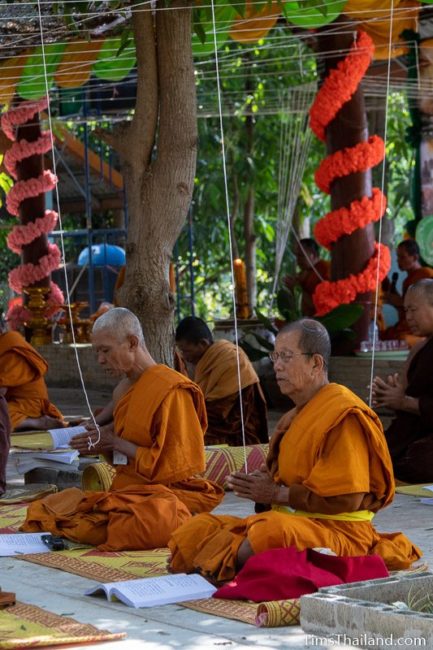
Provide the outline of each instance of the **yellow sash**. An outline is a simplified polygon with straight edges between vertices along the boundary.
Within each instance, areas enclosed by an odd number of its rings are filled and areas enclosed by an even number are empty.
[[[283,505],[272,505],[272,510],[291,515],[312,518],[346,521],[371,521],[375,515],[372,511],[364,510],[352,512],[335,514],[333,515],[321,513],[312,513],[299,510],[295,510]]]

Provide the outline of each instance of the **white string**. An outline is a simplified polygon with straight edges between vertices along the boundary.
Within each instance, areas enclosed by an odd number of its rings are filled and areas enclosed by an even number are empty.
[[[387,137],[388,115],[388,97],[390,82],[391,58],[392,34],[394,4],[394,0],[391,0],[390,15],[390,23],[388,49],[388,59],[386,95],[387,99],[385,103],[384,132],[384,148],[385,154],[382,164],[381,187],[381,200],[380,213],[382,214],[384,206],[383,201],[385,183],[386,167],[386,151]],[[376,288],[374,306],[374,316],[373,320],[374,324],[372,347],[371,365],[369,391],[369,398],[368,403],[370,407],[372,406],[373,392],[374,367],[375,361],[375,351],[376,343],[378,304],[380,288],[380,278],[379,274],[381,251],[379,246],[378,253],[376,275]],[[378,243],[381,244],[382,236],[382,227],[383,217],[379,220],[378,237]]]
[[[221,98],[218,53],[216,34],[214,22],[214,28],[213,32],[217,87],[221,144],[225,198],[228,237],[230,258],[230,266],[232,285],[232,299],[234,318],[235,341],[237,352],[236,356],[240,411],[245,473],[248,473],[245,430],[242,396],[242,390],[240,366],[240,359],[238,335],[238,328],[236,308],[236,303],[234,273],[233,246],[230,223],[231,223],[226,159],[224,133]],[[215,13],[214,0],[211,0],[212,14],[213,22],[215,19]]]
[[[70,301],[69,283],[68,280],[65,259],[65,251],[63,233],[63,228],[58,183],[55,187],[60,229],[60,237],[65,284],[69,319],[72,337],[72,343],[75,355],[80,380],[85,399],[89,413],[97,432],[97,438],[94,442],[89,434],[88,440],[88,449],[94,448],[99,443],[101,436],[100,429],[96,421],[91,408],[81,368],[75,336],[74,326]],[[51,143],[53,171],[56,176],[56,161],[54,153],[54,142],[50,103],[45,54],[45,45],[43,32],[42,19],[40,0],[38,0],[39,21],[40,29],[42,57],[45,71],[45,80],[47,103],[47,110]]]

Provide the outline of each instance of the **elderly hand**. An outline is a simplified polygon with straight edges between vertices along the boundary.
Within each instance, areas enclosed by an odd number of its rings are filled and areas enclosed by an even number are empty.
[[[95,443],[98,439],[98,430],[94,427],[88,427],[88,432],[73,437],[70,442],[71,447],[78,450],[81,455],[91,455],[109,452],[113,450],[118,437],[114,431],[113,424],[99,427],[100,437],[99,443],[89,446],[89,443]]]
[[[373,406],[378,407],[387,407],[396,410],[401,409],[405,395],[404,388],[397,373],[387,377],[386,381],[379,377],[376,377],[373,381],[372,387],[373,397]]]
[[[228,487],[233,490],[236,496],[265,504],[270,504],[274,503],[275,494],[278,490],[278,486],[273,480],[267,471],[257,470],[250,474],[246,474],[239,472],[232,473],[227,479]]]

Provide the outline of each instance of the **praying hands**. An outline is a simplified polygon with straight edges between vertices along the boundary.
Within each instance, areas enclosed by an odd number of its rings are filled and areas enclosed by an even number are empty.
[[[372,384],[373,400],[373,407],[387,407],[396,410],[402,410],[405,397],[405,391],[398,374],[397,373],[388,376],[386,380],[379,377],[375,377]]]
[[[239,472],[232,473],[227,479],[228,487],[233,490],[236,496],[265,504],[277,503],[277,495],[280,487],[275,483],[263,465],[260,470],[256,470],[250,474],[246,474]]]

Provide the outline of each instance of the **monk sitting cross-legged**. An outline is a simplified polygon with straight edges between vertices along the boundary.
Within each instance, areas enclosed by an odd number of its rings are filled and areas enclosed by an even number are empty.
[[[194,381],[201,387],[205,398],[208,422],[208,428],[205,438],[205,444],[227,444],[237,446],[243,445],[242,420],[244,424],[245,444],[268,443],[267,410],[265,399],[256,373],[251,363],[243,350],[227,340],[214,341],[211,332],[205,322],[199,318],[187,317],[181,321],[176,331],[176,345],[185,361],[194,367]],[[240,404],[240,391],[241,389],[242,411]],[[241,386],[239,390],[239,377]]]
[[[0,336],[0,387],[7,389],[5,395],[8,407],[12,430],[43,430],[65,426],[62,414],[48,399],[48,393],[44,378],[49,365],[43,358],[18,332],[8,331],[1,325]]]
[[[195,476],[205,470],[204,435],[206,416],[203,394],[191,380],[171,369],[154,361],[146,348],[140,323],[133,313],[123,308],[113,308],[95,322],[92,333],[92,344],[98,354],[98,363],[116,376],[127,375],[114,392],[114,423],[72,438],[71,445],[83,454],[103,453],[117,469],[109,492],[85,492],[73,487],[29,505],[24,531],[49,531],[73,540],[94,545],[103,551],[149,549],[166,545],[172,532],[193,514],[212,510],[222,500],[224,492],[217,485]]]
[[[380,554],[390,569],[405,568],[420,557],[420,551],[401,533],[379,534],[371,523],[374,513],[391,502],[395,493],[391,461],[379,419],[366,404],[345,387],[328,382],[327,369],[330,353],[330,341],[326,329],[315,320],[305,319],[287,325],[277,336],[273,358],[277,381],[282,392],[293,399],[295,406],[280,422],[273,437],[266,466],[250,474],[234,473],[228,480],[236,495],[254,502],[259,502],[268,510],[243,519],[232,516],[198,515],[174,532],[168,546],[172,551],[171,570],[175,572],[196,571],[220,581],[230,580],[251,555],[273,548],[295,547],[300,551],[308,548],[327,547],[340,556]]]

